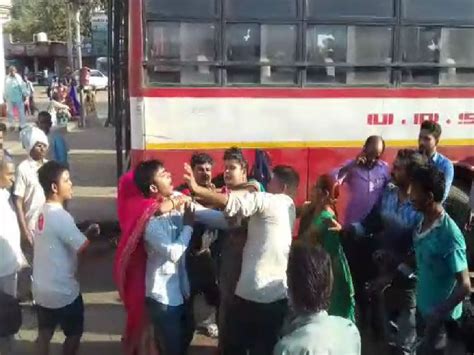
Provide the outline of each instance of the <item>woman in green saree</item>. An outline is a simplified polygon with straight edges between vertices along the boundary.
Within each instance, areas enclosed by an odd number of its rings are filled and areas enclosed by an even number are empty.
[[[336,201],[339,195],[339,188],[334,178],[329,175],[322,175],[318,179],[311,192],[311,201],[303,206],[300,210],[301,216],[299,239],[314,245],[318,244],[322,246],[331,257],[334,283],[331,296],[330,307],[328,313],[331,315],[340,316],[355,322],[355,308],[354,289],[351,275],[348,263],[341,244],[339,231],[341,228],[337,220]]]

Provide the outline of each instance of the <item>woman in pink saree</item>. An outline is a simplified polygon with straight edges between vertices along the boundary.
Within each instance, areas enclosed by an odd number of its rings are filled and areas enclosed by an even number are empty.
[[[122,176],[119,183],[117,204],[119,222],[122,233],[115,256],[114,271],[114,278],[116,283],[127,314],[126,326],[123,341],[125,355],[145,355],[157,354],[152,337],[149,322],[145,310],[145,280],[147,256],[144,245],[143,236],[147,223],[151,217],[160,212],[161,201],[155,199],[145,198],[135,185],[133,170]]]

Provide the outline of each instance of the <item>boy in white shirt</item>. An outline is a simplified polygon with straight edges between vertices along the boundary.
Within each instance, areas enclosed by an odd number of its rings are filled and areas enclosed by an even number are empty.
[[[35,234],[34,247],[33,280],[33,296],[37,306],[38,330],[38,355],[49,355],[49,344],[56,327],[60,325],[66,337],[63,347],[63,354],[74,355],[78,352],[84,324],[84,307],[79,285],[76,276],[78,255],[85,250],[89,244],[89,240],[77,227],[72,216],[63,207],[64,203],[72,198],[72,183],[67,168],[56,162],[51,161],[43,165],[38,172],[39,181],[44,191],[46,198],[46,202],[40,211]],[[91,225],[86,232],[87,237],[98,235],[98,225]]]
[[[5,157],[0,158],[0,292],[16,298],[17,294],[17,273],[25,264],[24,256],[21,250],[20,241],[20,230],[16,218],[16,214],[11,199],[11,195],[10,191],[14,181],[15,167],[12,161]],[[0,354],[7,355],[11,353],[13,334],[6,336],[0,336]],[[0,314],[4,310],[0,304]]]

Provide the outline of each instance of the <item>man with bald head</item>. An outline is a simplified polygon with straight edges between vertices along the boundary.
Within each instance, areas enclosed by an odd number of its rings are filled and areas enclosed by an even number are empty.
[[[347,184],[350,194],[344,218],[345,225],[359,222],[367,216],[379,199],[385,187],[390,179],[390,170],[388,164],[380,159],[385,149],[385,143],[382,137],[374,135],[367,138],[361,151],[356,157],[348,162],[337,171],[337,178],[341,184]]]

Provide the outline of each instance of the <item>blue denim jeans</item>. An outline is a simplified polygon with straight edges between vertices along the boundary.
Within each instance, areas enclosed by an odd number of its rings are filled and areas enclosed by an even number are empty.
[[[189,309],[190,305],[186,304],[178,306],[171,306],[160,303],[148,297],[146,301],[150,317],[153,323],[156,345],[160,355],[185,355],[192,340],[194,331],[193,324],[192,314]]]

